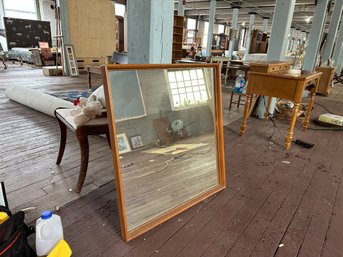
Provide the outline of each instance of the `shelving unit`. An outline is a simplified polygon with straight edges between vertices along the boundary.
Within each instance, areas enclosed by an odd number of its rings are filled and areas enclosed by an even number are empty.
[[[184,22],[184,18],[185,17],[181,16],[174,15],[173,35],[173,39],[172,56],[172,60],[173,64],[176,60],[180,60],[182,57],[182,48],[183,36]]]

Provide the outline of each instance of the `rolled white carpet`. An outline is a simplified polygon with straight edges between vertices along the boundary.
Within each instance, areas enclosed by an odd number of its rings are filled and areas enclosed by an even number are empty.
[[[59,107],[74,108],[73,103],[50,95],[45,93],[40,92],[23,86],[11,86],[6,88],[5,94],[7,98],[41,112],[54,117],[54,110]]]

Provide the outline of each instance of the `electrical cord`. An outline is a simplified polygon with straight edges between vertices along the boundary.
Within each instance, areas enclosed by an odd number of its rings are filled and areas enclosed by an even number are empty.
[[[323,105],[316,102],[313,104],[320,106],[324,109],[331,114],[335,114],[328,109],[328,108]]]
[[[274,136],[276,129],[278,132],[281,136],[282,137],[284,137],[277,126],[273,117],[273,114],[271,114],[266,104],[265,96],[263,96],[263,100],[265,108],[268,114],[268,118],[270,119],[273,124],[273,130],[272,134],[268,137],[270,139]],[[280,101],[280,100],[281,99],[277,100]]]

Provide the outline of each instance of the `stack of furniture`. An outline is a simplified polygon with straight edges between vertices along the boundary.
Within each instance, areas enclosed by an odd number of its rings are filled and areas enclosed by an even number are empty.
[[[331,92],[331,88],[335,72],[335,69],[331,67],[316,67],[316,69],[315,70],[323,73],[320,80],[318,87],[317,94],[320,94],[326,96]]]
[[[267,53],[268,45],[268,34],[258,30],[252,30],[251,41],[249,52],[250,53]]]
[[[172,62],[174,63],[182,58],[182,48],[183,34],[184,22],[184,18],[185,17],[181,16],[174,15],[173,37],[172,57]]]

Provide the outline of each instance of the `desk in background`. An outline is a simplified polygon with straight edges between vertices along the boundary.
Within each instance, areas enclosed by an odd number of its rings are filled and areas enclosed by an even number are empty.
[[[291,144],[293,136],[293,131],[302,97],[303,91],[307,88],[311,90],[310,99],[308,105],[305,119],[303,123],[303,129],[306,130],[309,123],[309,119],[315,96],[318,86],[321,74],[321,72],[303,72],[299,75],[293,74],[288,70],[283,70],[269,73],[265,73],[253,71],[248,72],[248,78],[247,97],[243,120],[240,130],[241,137],[245,132],[247,125],[247,120],[251,102],[251,98],[253,94],[264,96],[268,96],[268,103],[266,109],[265,118],[267,118],[271,102],[272,97],[275,97],[294,101],[295,104],[289,128],[285,142],[285,148],[288,149]],[[276,68],[268,67],[268,70],[275,70]]]

